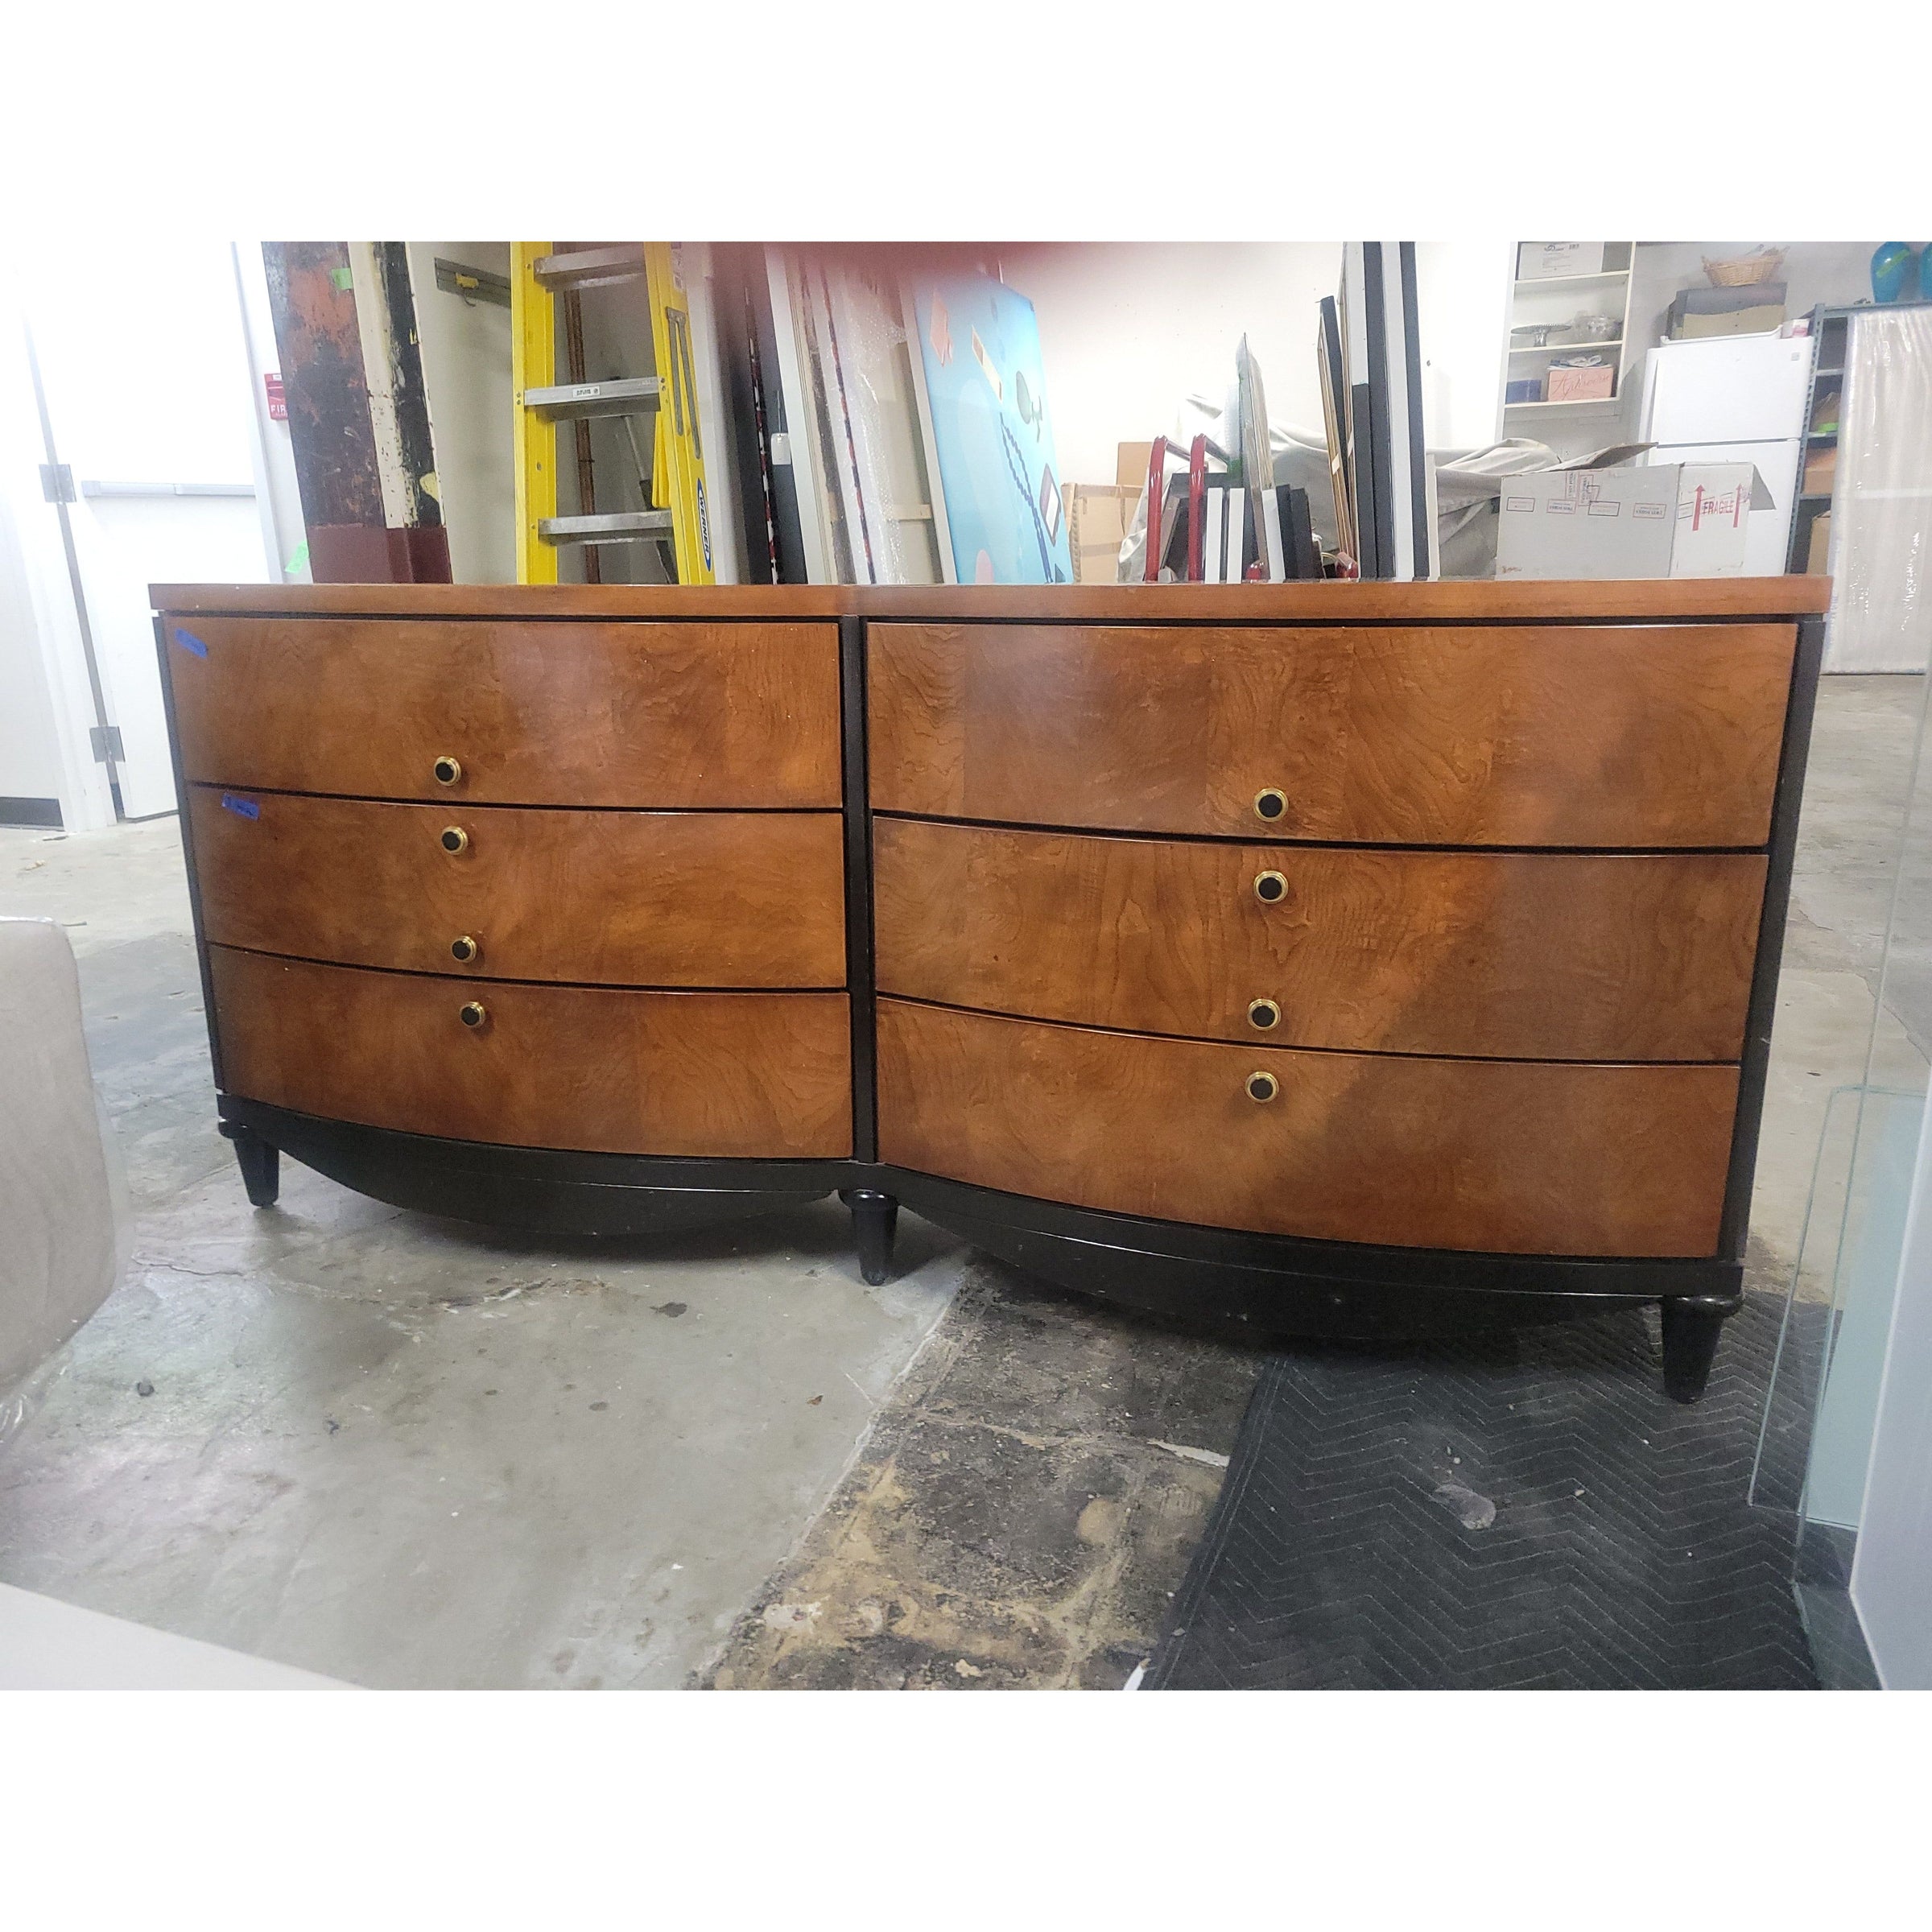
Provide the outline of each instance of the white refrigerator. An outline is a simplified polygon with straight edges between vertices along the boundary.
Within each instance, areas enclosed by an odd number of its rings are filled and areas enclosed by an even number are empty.
[[[1703,339],[1663,344],[1649,350],[1645,366],[1640,437],[1656,445],[1643,459],[1647,464],[1753,462],[1770,493],[1773,507],[1752,512],[1747,532],[1744,575],[1772,576],[1785,573],[1804,442],[1813,347],[1810,339],[1763,335]]]

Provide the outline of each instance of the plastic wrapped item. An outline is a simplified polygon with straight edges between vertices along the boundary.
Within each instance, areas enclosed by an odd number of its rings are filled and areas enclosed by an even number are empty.
[[[78,978],[71,947],[61,927],[46,919],[0,919],[0,1434],[39,1387],[36,1373],[110,1294],[130,1257],[132,1225],[123,1170],[91,1077],[82,1026]]]
[[[1932,639],[1932,309],[1875,310],[1852,317],[1847,332],[1846,364],[1835,481],[1818,478],[1832,493],[1830,569],[1835,583],[1824,666],[1827,671],[1900,672],[1926,671]]]
[[[1497,533],[1496,507],[1503,483],[1508,477],[1550,469],[1557,464],[1555,452],[1540,442],[1521,438],[1506,440],[1480,450],[1439,455],[1435,472],[1441,573],[1445,578],[1480,578],[1491,576],[1495,570]]]
[[[827,250],[801,252],[785,258],[789,299],[795,328],[798,365],[809,395],[800,398],[807,422],[793,421],[793,455],[812,464],[819,540],[829,580],[862,584],[939,582],[943,572],[899,291],[863,266]]]

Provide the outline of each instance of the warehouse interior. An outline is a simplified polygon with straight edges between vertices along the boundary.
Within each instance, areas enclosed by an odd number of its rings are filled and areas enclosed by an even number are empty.
[[[249,1203],[208,1096],[209,1024],[148,612],[161,581],[660,584],[686,572],[628,415],[593,413],[547,423],[551,506],[597,525],[601,541],[527,543],[524,331],[601,404],[654,362],[635,244],[213,244],[172,252],[173,324],[140,353],[192,378],[101,402],[86,374],[109,350],[107,288],[80,259],[25,309],[11,375],[10,648],[13,708],[6,916],[54,922],[76,956],[91,1062],[126,1174],[115,1292],[10,1398],[5,1454],[6,1584],[331,1679],[399,1688],[766,1686],[1120,1687],[1141,1683],[1176,1616],[1274,1336],[1187,1307],[1166,1322],[1092,1303],[907,1211],[887,1279],[850,1253],[840,1203],[780,1204],[747,1222],[625,1240],[482,1226],[365,1198],[291,1160],[273,1208]],[[914,285],[1010,291],[1036,324],[1075,580],[1113,583],[1143,566],[1148,431],[1235,419],[1265,368],[1275,474],[1327,488],[1316,361],[1296,344],[1347,265],[1340,244],[822,249],[684,245],[661,252],[691,312],[693,414],[710,424],[708,566],[720,584],[785,576],[916,584],[950,579],[936,447]],[[1796,1682],[1870,1681],[1846,1580],[1876,1399],[1931,1034],[1913,927],[1920,614],[1850,597],[1830,621],[1796,840],[1751,1208],[1746,1283],[1773,1337],[1774,1364],[1738,1383],[1741,1487],[1779,1532]],[[1696,435],[1664,414],[1667,379],[1709,412],[1763,365],[1811,440],[1736,445],[1777,482],[1750,540],[1820,574],[1793,478],[1838,452],[1836,387],[1811,372],[1848,359],[1843,329],[1918,321],[1913,302],[1871,303],[1893,244],[1426,244],[1414,252],[1423,440],[1547,466],[1579,441],[1633,437],[1658,459]],[[733,385],[758,376],[758,334],[727,324],[797,296],[796,337],[876,324],[850,502],[806,458],[801,405],[776,378],[753,399],[758,423],[790,406],[794,432],[746,448]],[[1630,353],[1608,398],[1534,416],[1515,398],[1551,327],[1514,320],[1539,302],[1623,308],[1614,343],[1654,337],[1641,387]],[[758,555],[780,466],[820,512]],[[1843,1332],[1831,1401],[1804,1337],[1815,1319]],[[57,543],[33,456],[75,478]],[[1673,317],[1702,287],[1735,300],[1680,339]],[[314,454],[353,430],[371,444],[361,477]],[[1453,1451],[1430,1493],[1450,1509],[1467,1489]],[[93,759],[92,716],[107,703],[119,756]],[[1774,1463],[1811,1454],[1802,1501]],[[1347,504],[1313,514],[1325,551]],[[1704,1657],[1682,1681],[1728,1681]]]
[[[67,1924],[270,1915],[293,1924],[849,1917],[857,1883],[941,1924],[1292,1907],[1372,1926],[1493,1914],[1476,1834],[1509,1833],[1513,1874],[1584,1921],[1775,1909],[1889,1925],[1911,1895],[1911,1690],[1932,1688],[1932,242],[1914,240],[1901,130],[1835,173],[1698,167],[1664,80],[1566,21],[1518,63],[1587,129],[1464,146],[1444,77],[1493,89],[1495,52],[1439,19],[1313,78],[1258,14],[1208,63],[1086,20],[744,21],[729,75],[705,25],[587,9],[575,29],[654,81],[642,112],[552,104],[542,167],[489,38],[350,9],[290,52],[252,11],[81,45],[48,21],[46,97],[0,135],[22,244],[0,280],[0,1806],[25,1824],[20,1897]],[[1769,1860],[1732,1815],[1803,1763],[1816,1856]],[[1790,75],[1711,23],[1686,24],[1682,73]],[[1656,1774],[1660,1718],[1726,1798],[1681,1798]],[[1645,1796],[1640,1845],[1583,1873],[1579,1823],[1625,1820]],[[994,1835],[986,1812],[1039,1765],[1053,1809]],[[1250,98],[1201,142],[1195,96],[1253,66]]]

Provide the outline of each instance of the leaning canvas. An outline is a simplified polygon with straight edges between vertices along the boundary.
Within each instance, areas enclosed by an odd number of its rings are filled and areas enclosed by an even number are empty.
[[[1039,334],[1033,305],[1026,298],[991,277],[949,275],[920,279],[913,287],[913,307],[947,522],[960,584],[1069,583],[1073,575],[1067,513],[1046,409]]]

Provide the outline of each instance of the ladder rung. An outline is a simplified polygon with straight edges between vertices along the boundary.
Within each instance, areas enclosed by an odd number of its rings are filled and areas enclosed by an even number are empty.
[[[552,291],[613,285],[642,279],[646,271],[642,246],[630,244],[544,256],[531,264],[535,279]]]
[[[672,533],[672,515],[669,510],[652,510],[547,518],[539,521],[538,535],[543,542],[554,544],[638,541],[669,537]]]
[[[524,394],[524,405],[545,420],[571,420],[620,416],[653,411],[658,408],[662,384],[657,377],[623,378],[528,390]]]

